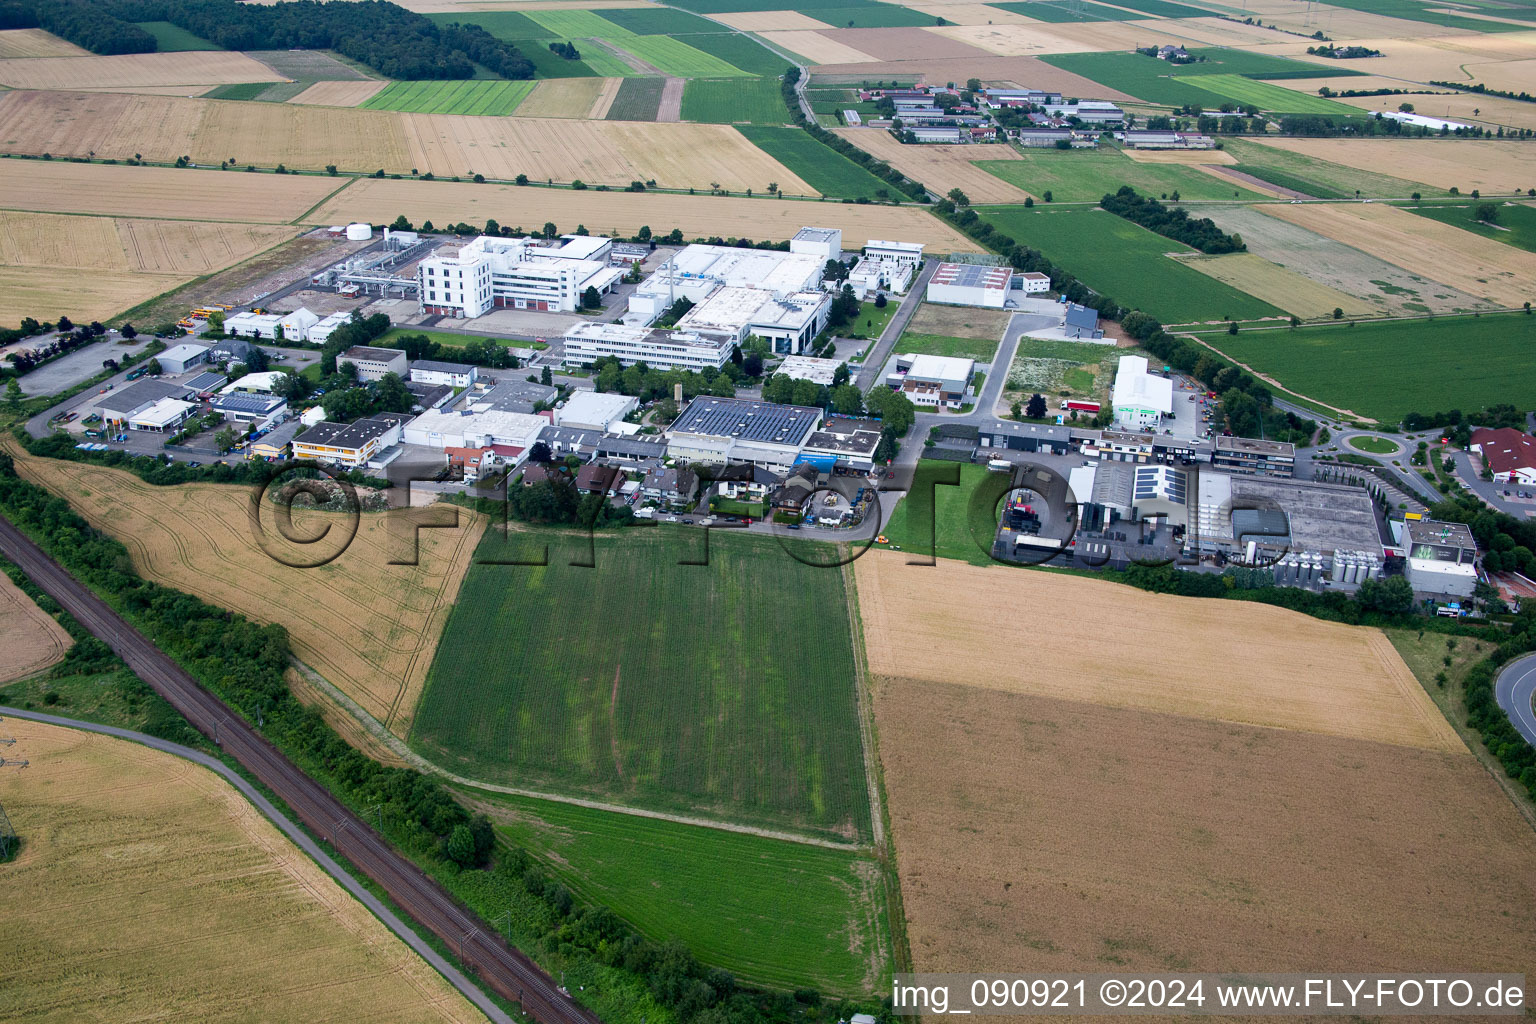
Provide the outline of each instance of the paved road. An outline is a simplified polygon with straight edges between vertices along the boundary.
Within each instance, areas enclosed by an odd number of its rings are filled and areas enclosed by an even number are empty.
[[[130,741],[186,759],[216,772],[243,794],[251,803],[409,946],[426,960],[496,1024],[513,1024],[513,1018],[502,1010],[460,972],[445,960],[413,930],[329,856],[304,832],[243,777],[215,758],[198,750],[131,730],[0,705],[0,719],[6,716],[99,733]]]
[[[924,299],[928,282],[938,267],[938,260],[928,259],[913,281],[906,296],[889,322],[870,354],[864,361],[863,366],[854,382],[861,391],[867,393],[879,381],[896,342],[905,330],[906,326]]]
[[[195,728],[207,735],[278,796],[313,831],[387,891],[396,904],[421,925],[438,935],[491,987],[506,999],[518,1001],[530,1016],[544,1024],[598,1024],[598,1018],[560,992],[554,981],[523,954],[505,944],[490,925],[462,907],[313,779],[304,774],[228,706],[203,689],[186,672],[93,593],[64,570],[10,522],[0,519],[0,550],[91,633],[108,644],[140,678],[168,700]]]
[[[1536,746],[1536,713],[1533,709],[1533,699],[1536,695],[1536,653],[1516,660],[1505,666],[1496,680],[1496,700],[1519,732],[1531,745]]]

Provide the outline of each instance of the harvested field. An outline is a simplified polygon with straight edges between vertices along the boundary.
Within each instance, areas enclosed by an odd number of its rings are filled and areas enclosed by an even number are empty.
[[[818,23],[818,30],[790,30],[761,32],[762,38],[772,44],[799,56],[810,63],[851,64],[877,62],[878,58],[835,38]]]
[[[588,118],[599,98],[608,87],[609,82],[618,80],[602,78],[545,79],[536,83],[532,92],[518,107],[518,117]]]
[[[33,675],[61,660],[74,641],[54,618],[45,612],[6,575],[0,573],[0,682],[9,682]]]
[[[1536,104],[1474,93],[1447,94],[1437,90],[1432,94],[1415,93],[1372,97],[1338,98],[1339,102],[1371,112],[1396,111],[1401,103],[1410,102],[1418,114],[1468,122],[1490,127],[1501,126],[1536,130]],[[1277,85],[1293,86],[1293,82],[1276,82]],[[1393,87],[1404,88],[1400,82]]]
[[[903,554],[872,552],[855,563],[871,673],[944,684],[956,680],[955,650],[965,650],[964,679],[974,688],[1087,701],[1106,705],[1466,754],[1465,748],[1380,631],[1329,623],[1270,606],[1151,594],[1101,580],[940,560],[936,566],[909,567]],[[1006,606],[1065,608],[1112,607],[1121,644],[1084,644],[1079,621],[1068,615],[1036,620],[1028,632],[998,634],[983,609]]]
[[[411,169],[403,118],[426,115],[401,115],[392,112],[273,103],[184,101],[203,108],[191,154],[195,162],[215,164],[232,155],[242,162],[271,167],[281,163],[292,167],[318,169],[333,163],[342,169],[369,171],[381,168],[401,172]]]
[[[817,31],[827,29],[827,24],[792,10],[726,13],[716,13],[709,15],[712,20],[740,31],[763,34],[766,39],[770,33],[802,30]]]
[[[47,152],[57,156],[85,156],[94,151],[99,159],[126,159],[141,151],[147,159],[170,161],[192,151],[202,117],[203,101],[169,98],[148,98],[106,93],[16,92],[0,94],[0,151],[38,155]]]
[[[1287,138],[1262,141],[1263,145],[1372,172],[1389,174],[1411,168],[1413,179],[1441,188],[1458,187],[1464,194],[1476,189],[1491,197],[1536,186],[1536,168],[1531,159],[1529,146],[1517,141],[1450,139],[1400,139],[1362,140]]]
[[[1322,963],[1349,971],[1503,970],[1529,973],[1536,960],[1536,847],[1530,828],[1471,754],[1366,742],[895,677],[875,683],[875,711],[909,939],[917,971],[960,971],[1015,962],[1024,947],[1033,971],[1301,971]],[[1093,671],[1074,662],[1067,671]]]
[[[1476,81],[1491,88],[1514,92],[1529,91],[1529,86],[1536,74],[1536,58],[1523,60],[1499,62],[1475,65],[1469,68]],[[1453,78],[1444,80],[1458,80]]]
[[[920,28],[854,28],[834,30],[828,34],[832,39],[883,61],[903,61],[915,59],[946,59],[984,57],[988,55],[988,51],[975,45],[942,34],[944,30]]]
[[[249,225],[125,219],[114,223],[131,269],[143,272],[198,276],[230,266],[296,236],[299,229],[282,225]],[[78,221],[92,218],[71,218]]]
[[[252,82],[273,82],[282,78],[265,65],[240,53],[221,51],[193,51],[185,52],[73,57],[45,57],[0,61],[0,83],[15,89],[73,89],[81,84],[97,88],[149,86],[213,85]]]
[[[132,270],[112,219],[14,212],[0,213],[0,264],[9,266],[120,270]]]
[[[1306,228],[1408,270],[1472,295],[1484,297],[1505,306],[1518,306],[1532,298],[1532,282],[1536,280],[1536,254],[1505,245],[1450,225],[1415,216],[1405,210],[1382,204],[1323,207],[1312,204],[1297,205],[1283,204],[1260,207],[1264,213]]]
[[[1207,150],[1165,150],[1125,149],[1121,152],[1130,159],[1138,163],[1195,165],[1199,166],[1233,164],[1238,161],[1227,151]]]
[[[1032,24],[1031,19],[1000,7],[973,2],[927,4],[915,3],[902,5],[936,19],[942,17],[951,24],[961,25],[1008,24]]]
[[[1213,256],[1198,254],[1169,254],[1178,262],[1304,319],[1329,317],[1335,308],[1341,308],[1348,317],[1363,316],[1377,312],[1377,308],[1371,303],[1305,277],[1291,270],[1277,265],[1252,252]]]
[[[274,70],[279,77],[303,82],[368,80],[370,75],[322,50],[301,49],[278,50],[249,51],[247,55]]]
[[[933,251],[970,251],[975,245],[934,215],[913,207],[894,208],[835,203],[815,205],[755,198],[585,192],[545,190],[536,193],[537,203],[527,225],[548,220],[568,228],[584,222],[590,230],[629,236],[643,224],[662,234],[678,227],[688,239],[715,236],[786,240],[807,222],[842,229],[849,240],[890,237],[925,243]],[[312,214],[313,223],[328,224],[359,220],[385,224],[402,212],[415,222],[429,218],[437,222],[471,221],[482,224],[487,217],[506,219],[508,210],[530,207],[530,192],[516,187],[437,182],[429,183],[366,179],[357,181]]]
[[[1025,191],[977,166],[974,161],[993,160],[1021,160],[1018,150],[1004,144],[943,145],[903,145],[886,132],[867,128],[833,129],[837,134],[942,195],[957,186],[975,203],[1021,203],[1030,195]]]
[[[1137,41],[1150,37],[1144,23],[1099,22],[1080,25],[1056,24],[1022,24],[1008,23],[936,27],[930,31],[958,44],[974,47],[983,52],[1006,56],[1027,56],[1043,54],[1103,51],[1134,47]]]
[[[1113,100],[1132,100],[1130,96],[1096,83],[1084,77],[1050,65],[1035,57],[984,56],[970,59],[918,59],[893,62],[888,61],[869,66],[853,63],[819,65],[812,69],[816,82],[846,78],[856,81],[881,78],[921,78],[929,84],[962,81],[974,76],[989,84],[1010,83],[1071,94],[1098,97]]]
[[[995,343],[1001,339],[1012,317],[1011,313],[1001,310],[948,306],[922,303],[905,329],[914,333],[987,340]]]
[[[280,223],[294,220],[334,191],[340,183],[321,177],[233,174],[226,172],[0,159],[0,205],[11,209],[218,221],[247,221]]]
[[[390,559],[409,553],[410,522],[421,513],[406,511],[364,515],[352,544],[336,560],[318,569],[291,568],[274,561],[259,546],[248,518],[250,493],[247,488],[210,484],[154,487],[121,470],[17,455],[20,474],[63,495],[92,523],[127,544],[137,570],[146,577],[265,622],[278,622],[288,630],[295,654],[386,726],[405,734],[441,632],[482,527],[482,521],[460,512],[459,528],[421,530],[418,565],[390,565]]]
[[[0,59],[22,58],[90,56],[90,52],[42,29],[31,28],[0,31]]]
[[[604,84],[602,89],[594,99],[593,103],[586,116],[595,120],[607,118],[620,91],[626,80],[620,77],[602,78]]]
[[[68,310],[67,315],[84,322],[94,319],[105,320],[182,283],[186,277],[170,275],[155,276],[123,271],[94,270],[84,275],[79,269],[40,266],[18,267],[0,265],[0,325],[11,326],[18,324],[23,317],[36,315],[39,310]]]
[[[0,801],[24,843],[0,890],[0,913],[14,929],[0,972],[9,1017],[20,1020],[159,1019],[208,1021],[357,1019],[398,1022],[485,1020],[467,1001],[219,776],[179,758],[115,738],[13,719],[5,723],[31,768],[0,775]]]
[[[389,84],[382,81],[368,80],[364,81],[334,81],[316,82],[286,102],[292,103],[324,106],[355,107],[365,102]]]

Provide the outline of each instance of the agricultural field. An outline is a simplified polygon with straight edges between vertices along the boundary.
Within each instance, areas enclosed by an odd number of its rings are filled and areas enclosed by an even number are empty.
[[[243,54],[220,51],[182,53],[156,53],[76,57],[39,57],[0,61],[0,83],[13,89],[36,89],[65,90],[87,85],[98,89],[149,86],[206,86],[232,83],[271,82],[281,79],[268,66]]]
[[[1526,203],[1497,203],[1497,220],[1492,225],[1473,218],[1477,202],[1462,204],[1415,205],[1401,207],[1409,212],[1528,251],[1536,251],[1536,207]]]
[[[138,27],[150,33],[157,41],[157,52],[167,53],[172,52],[211,51],[223,50],[222,47],[170,22],[164,21],[136,22]]]
[[[524,81],[475,81],[431,82],[393,82],[359,106],[370,109],[425,113],[501,116],[511,115],[534,88],[533,83]]]
[[[1354,169],[1349,174],[1360,172],[1383,174],[1399,169],[1411,168],[1416,180],[1425,181],[1432,189],[1421,189],[1427,196],[1433,190],[1459,188],[1464,195],[1479,189],[1486,197],[1507,196],[1536,186],[1536,177],[1526,148],[1519,141],[1476,139],[1334,139],[1278,138],[1262,141],[1261,146]],[[1400,192],[1393,198],[1408,198]]]
[[[38,458],[13,450],[20,475],[67,498],[94,526],[111,533],[128,547],[136,570],[145,577],[240,612],[261,623],[277,622],[287,628],[295,655],[387,727],[402,735],[407,731],[434,652],[480,532],[482,521],[458,510],[458,529],[420,529],[418,565],[389,564],[410,554],[413,523],[425,512],[405,511],[362,515],[357,535],[343,554],[319,569],[298,569],[279,563],[253,542],[248,487],[208,484],[155,487],[122,470]],[[290,554],[290,560],[309,559],[316,552],[307,548]],[[275,528],[268,522],[267,542],[282,545]]]
[[[1486,315],[1469,317],[1370,324],[1312,326],[1274,331],[1246,330],[1235,336],[1216,334],[1203,336],[1207,344],[1306,396],[1384,423],[1395,423],[1410,411],[1430,412],[1480,408],[1497,403],[1521,404],[1536,386],[1536,370],[1528,355],[1536,341],[1536,319],[1522,314]],[[1390,365],[1389,375],[1380,371]]]
[[[605,115],[607,120],[634,121],[655,121],[665,85],[665,79],[654,77],[632,77],[623,79]]]
[[[1022,203],[1028,196],[1025,191],[978,165],[978,161],[1011,161],[1020,159],[1019,150],[1005,144],[935,145],[903,145],[886,132],[867,128],[834,129],[841,137],[941,194],[958,187],[975,203]]]
[[[1261,79],[1317,77],[1317,66],[1282,57],[1234,49],[1207,49],[1191,48],[1190,53],[1207,55],[1207,62],[1181,65],[1171,75],[1168,63],[1141,54],[1129,52],[1101,53],[1063,53],[1046,55],[1042,59],[1048,63],[1147,102],[1177,106],[1188,104],[1207,106],[1212,105],[1211,92],[1199,85],[1198,79],[1211,75],[1220,75],[1219,82],[1240,76]],[[1349,75],[1351,69],[1339,69],[1334,75]],[[1343,108],[1345,113],[1353,113],[1352,108]]]
[[[680,77],[750,77],[750,73],[738,68],[724,60],[692,45],[667,36],[631,36],[615,39],[612,45],[669,75]]]
[[[285,102],[325,106],[357,107],[390,85],[384,81],[361,80],[357,81],[320,81],[308,86],[301,92],[290,98]]]
[[[1261,206],[1263,212],[1324,235],[1420,275],[1431,276],[1449,286],[1511,308],[1532,300],[1532,282],[1536,280],[1536,254],[1511,246],[1502,245],[1456,226],[1416,217],[1400,208],[1384,204],[1326,208],[1316,204]]]
[[[0,59],[46,57],[90,56],[90,52],[41,29],[20,29],[0,30]]]
[[[999,342],[997,338],[956,337],[925,333],[907,330],[899,340],[895,351],[904,354],[926,354],[939,356],[968,358],[980,363],[989,363],[995,355]]]
[[[979,210],[985,220],[1020,243],[1034,247],[1096,289],[1125,305],[1140,308],[1168,324],[1216,320],[1247,320],[1281,316],[1280,309],[1167,258],[1166,254],[1194,252],[1188,247],[1104,211],[1079,208],[1025,210],[1018,207],[993,207]]]
[[[855,669],[842,575],[792,559],[774,539],[736,535],[709,538],[708,566],[679,564],[704,558],[701,539],[664,527],[598,535],[589,550],[572,534],[532,530],[506,540],[488,531],[447,626],[409,737],[413,748],[442,767],[466,778],[754,824],[785,826],[847,840],[867,837],[870,824],[854,695]],[[592,558],[607,583],[594,589],[591,571],[568,563]],[[540,561],[546,566],[484,564],[490,559]],[[603,642],[589,643],[592,622],[605,622]],[[800,656],[815,651],[814,671]]]
[[[1068,392],[1067,397],[1104,402],[1119,357],[1123,352],[1112,345],[1099,345],[1069,341],[1022,337],[1019,341],[1005,381],[1002,401],[1007,404],[1017,401],[1026,403],[1033,394],[1039,393],[1047,399],[1048,411],[1054,412],[1063,391]]]
[[[546,862],[550,871],[583,899],[611,909],[653,940],[680,939],[705,963],[723,968],[750,983],[789,989],[810,986],[829,994],[860,996],[879,989],[890,962],[889,933],[876,862],[867,855],[547,801],[464,790],[465,795],[483,803],[504,836]]]
[[[686,41],[695,48],[723,61],[748,74],[771,78],[781,77],[791,65],[791,61],[768,49],[746,35],[728,34],[703,34],[689,35]]]
[[[199,766],[128,741],[11,718],[5,726],[30,768],[0,774],[0,802],[24,843],[17,859],[5,867],[6,884],[0,887],[0,913],[14,929],[0,972],[9,1017],[16,1019],[160,1019],[307,1021],[358,1017],[387,1022],[484,1022],[486,1018],[221,778]]]
[[[1298,92],[1279,85],[1233,74],[1208,74],[1188,77],[1189,84],[1213,94],[1217,101],[1231,101],[1243,106],[1254,106],[1266,112],[1332,115],[1345,117],[1357,115],[1357,110],[1345,104],[1318,96]]]
[[[920,208],[832,203],[814,205],[760,198],[696,196],[545,189],[537,194],[537,213],[523,226],[532,228],[549,219],[566,229],[585,223],[592,231],[628,237],[645,224],[661,235],[678,228],[688,240],[711,237],[786,240],[807,223],[841,229],[849,240],[890,237],[922,243],[939,252],[967,251],[975,246],[946,223]],[[403,213],[416,222],[429,218],[439,223],[465,221],[482,223],[489,217],[507,221],[507,211],[524,208],[533,200],[516,187],[444,182],[415,182],[367,179],[357,181],[320,206],[308,219],[315,224],[345,223],[355,219],[387,224]]]
[[[345,183],[321,177],[235,174],[207,171],[0,159],[0,207],[41,212],[67,212],[153,218],[185,218],[192,220],[285,223],[297,219]]]
[[[783,102],[778,80],[765,78],[736,79],[689,79],[682,97],[682,120],[725,124],[738,123],[783,124],[789,120],[789,113]]]
[[[1377,307],[1372,303],[1310,279],[1288,268],[1279,266],[1252,251],[1212,256],[1198,253],[1176,255],[1172,257],[1178,262],[1245,293],[1273,304],[1286,312],[1305,319],[1329,318],[1334,309],[1342,309],[1345,316],[1366,316],[1377,312]]]
[[[518,108],[518,115],[524,117],[580,118],[603,115],[595,112],[600,100],[609,92],[611,82],[615,92],[620,84],[615,80],[603,78],[545,79],[536,83],[531,93]]]
[[[59,623],[41,608],[6,575],[0,573],[0,682],[9,682],[25,678],[39,672],[60,661],[74,642]]]
[[[838,65],[845,71],[850,66],[866,63],[876,63],[880,59],[833,37],[830,33],[818,30],[791,29],[787,30],[765,31],[760,33],[765,40],[777,47],[795,54],[808,63],[820,65]]]
[[[1144,162],[1130,158],[1122,151],[1111,148],[1087,150],[1026,149],[1020,153],[1022,159],[978,162],[979,167],[1038,198],[1050,190],[1054,202],[1098,202],[1104,194],[1116,192],[1121,185],[1130,185],[1145,195],[1166,198],[1175,193],[1185,200],[1255,200],[1263,198],[1237,181],[1225,181],[1186,164]],[[1220,154],[1202,153],[1216,163]]]
[[[901,194],[895,188],[845,156],[822,143],[797,127],[756,125],[736,128],[753,144],[790,169],[821,194],[841,198],[877,198],[882,191],[894,197]]]
[[[1226,142],[1226,150],[1238,160],[1232,169],[1310,197],[1328,199],[1359,198],[1407,198],[1415,192],[1425,195],[1445,195],[1444,191],[1424,184],[1383,173],[1365,171],[1305,155],[1275,148],[1252,140],[1234,139]]]
[[[103,320],[163,293],[182,283],[185,278],[142,274],[125,271],[94,270],[84,275],[78,268],[33,266],[23,267],[0,265],[0,326],[14,326],[27,316],[35,316],[43,310],[69,310],[68,315],[86,322],[92,319]]]

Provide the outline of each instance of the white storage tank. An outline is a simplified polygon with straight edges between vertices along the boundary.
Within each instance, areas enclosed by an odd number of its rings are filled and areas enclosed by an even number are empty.
[[[346,226],[346,238],[353,241],[367,240],[372,238],[373,232],[371,225],[361,222],[354,222]]]

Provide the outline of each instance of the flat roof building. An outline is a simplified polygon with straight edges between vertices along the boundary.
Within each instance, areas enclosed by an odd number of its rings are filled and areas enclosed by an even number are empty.
[[[930,279],[926,292],[928,302],[1002,309],[1006,304],[1013,277],[1012,267],[971,264],[941,263]]]
[[[831,387],[833,383],[837,367],[843,364],[840,360],[798,355],[786,357],[773,372],[792,379],[806,380],[816,384]]]
[[[242,392],[219,394],[210,403],[211,410],[220,413],[225,420],[249,425],[251,429],[263,430],[287,418],[288,410],[286,401],[276,396]]]
[[[1416,592],[1435,596],[1471,597],[1479,578],[1476,566],[1477,544],[1469,528],[1464,524],[1430,520],[1405,520],[1403,536],[1407,556],[1406,575]]]
[[[410,363],[410,381],[425,384],[461,388],[470,386],[477,379],[478,371],[475,365],[435,360],[420,359]]]
[[[808,436],[821,425],[821,409],[732,398],[699,396],[692,401],[666,432],[669,456],[687,461],[719,464],[739,462],[772,468],[793,466]]]
[[[1384,554],[1379,517],[1373,497],[1362,487],[1321,482],[1204,472],[1199,474],[1198,513],[1186,544],[1200,553],[1221,553],[1262,565],[1273,563],[1286,554],[1294,554],[1316,562],[1324,574],[1329,570],[1336,552],[1364,553],[1379,559]]]
[[[1148,360],[1139,356],[1122,356],[1119,360],[1112,395],[1112,404],[1117,424],[1130,430],[1156,430],[1160,425],[1163,417],[1172,414],[1172,381],[1167,378],[1148,374]]]
[[[394,373],[404,378],[408,371],[408,360],[404,350],[365,346],[354,346],[337,355],[338,366],[343,363],[352,363],[358,371],[358,379],[362,381],[376,381],[382,379],[387,373]]]
[[[203,346],[183,343],[173,346],[153,357],[158,361],[164,373],[174,375],[184,373],[193,367],[208,362],[210,348]]]
[[[1219,436],[1214,439],[1214,448],[1211,459],[1214,469],[1226,472],[1282,477],[1294,476],[1295,446],[1290,443],[1247,438]]]
[[[820,471],[829,473],[837,469],[856,472],[867,472],[873,467],[875,451],[881,439],[881,423],[876,420],[834,417],[825,421],[821,428],[808,435],[799,457],[801,462],[816,466]]]
[[[904,263],[915,266],[922,262],[925,245],[921,243],[912,243],[896,241],[871,239],[866,242],[863,253],[866,258]]]
[[[625,367],[642,361],[657,369],[684,369],[689,370],[718,369],[728,362],[735,343],[726,338],[612,323],[580,323],[565,333],[562,361],[563,365],[584,365],[602,358],[618,358]]]
[[[904,393],[914,404],[942,408],[957,408],[964,403],[974,372],[974,361],[966,358],[908,354],[897,356],[896,372],[886,378],[887,386]]]
[[[638,407],[638,398],[615,393],[603,393],[587,390],[577,390],[564,403],[553,411],[554,423],[559,426],[608,432],[614,429],[614,425],[623,422],[625,417]]]
[[[814,256],[823,260],[834,259],[841,259],[842,247],[842,233],[840,229],[812,227],[803,227],[790,239],[790,252]]]
[[[598,236],[567,235],[557,246],[536,240],[482,236],[462,245],[445,245],[421,261],[416,272],[423,312],[473,319],[497,307],[551,311],[571,311],[579,309],[586,289],[593,288],[601,295],[610,293],[623,274],[606,261],[613,240]]]
[[[550,421],[541,415],[497,411],[475,412],[466,410],[448,411],[433,409],[424,412],[403,427],[403,440],[408,444],[438,448],[483,448],[498,445],[521,449],[530,447]]]

